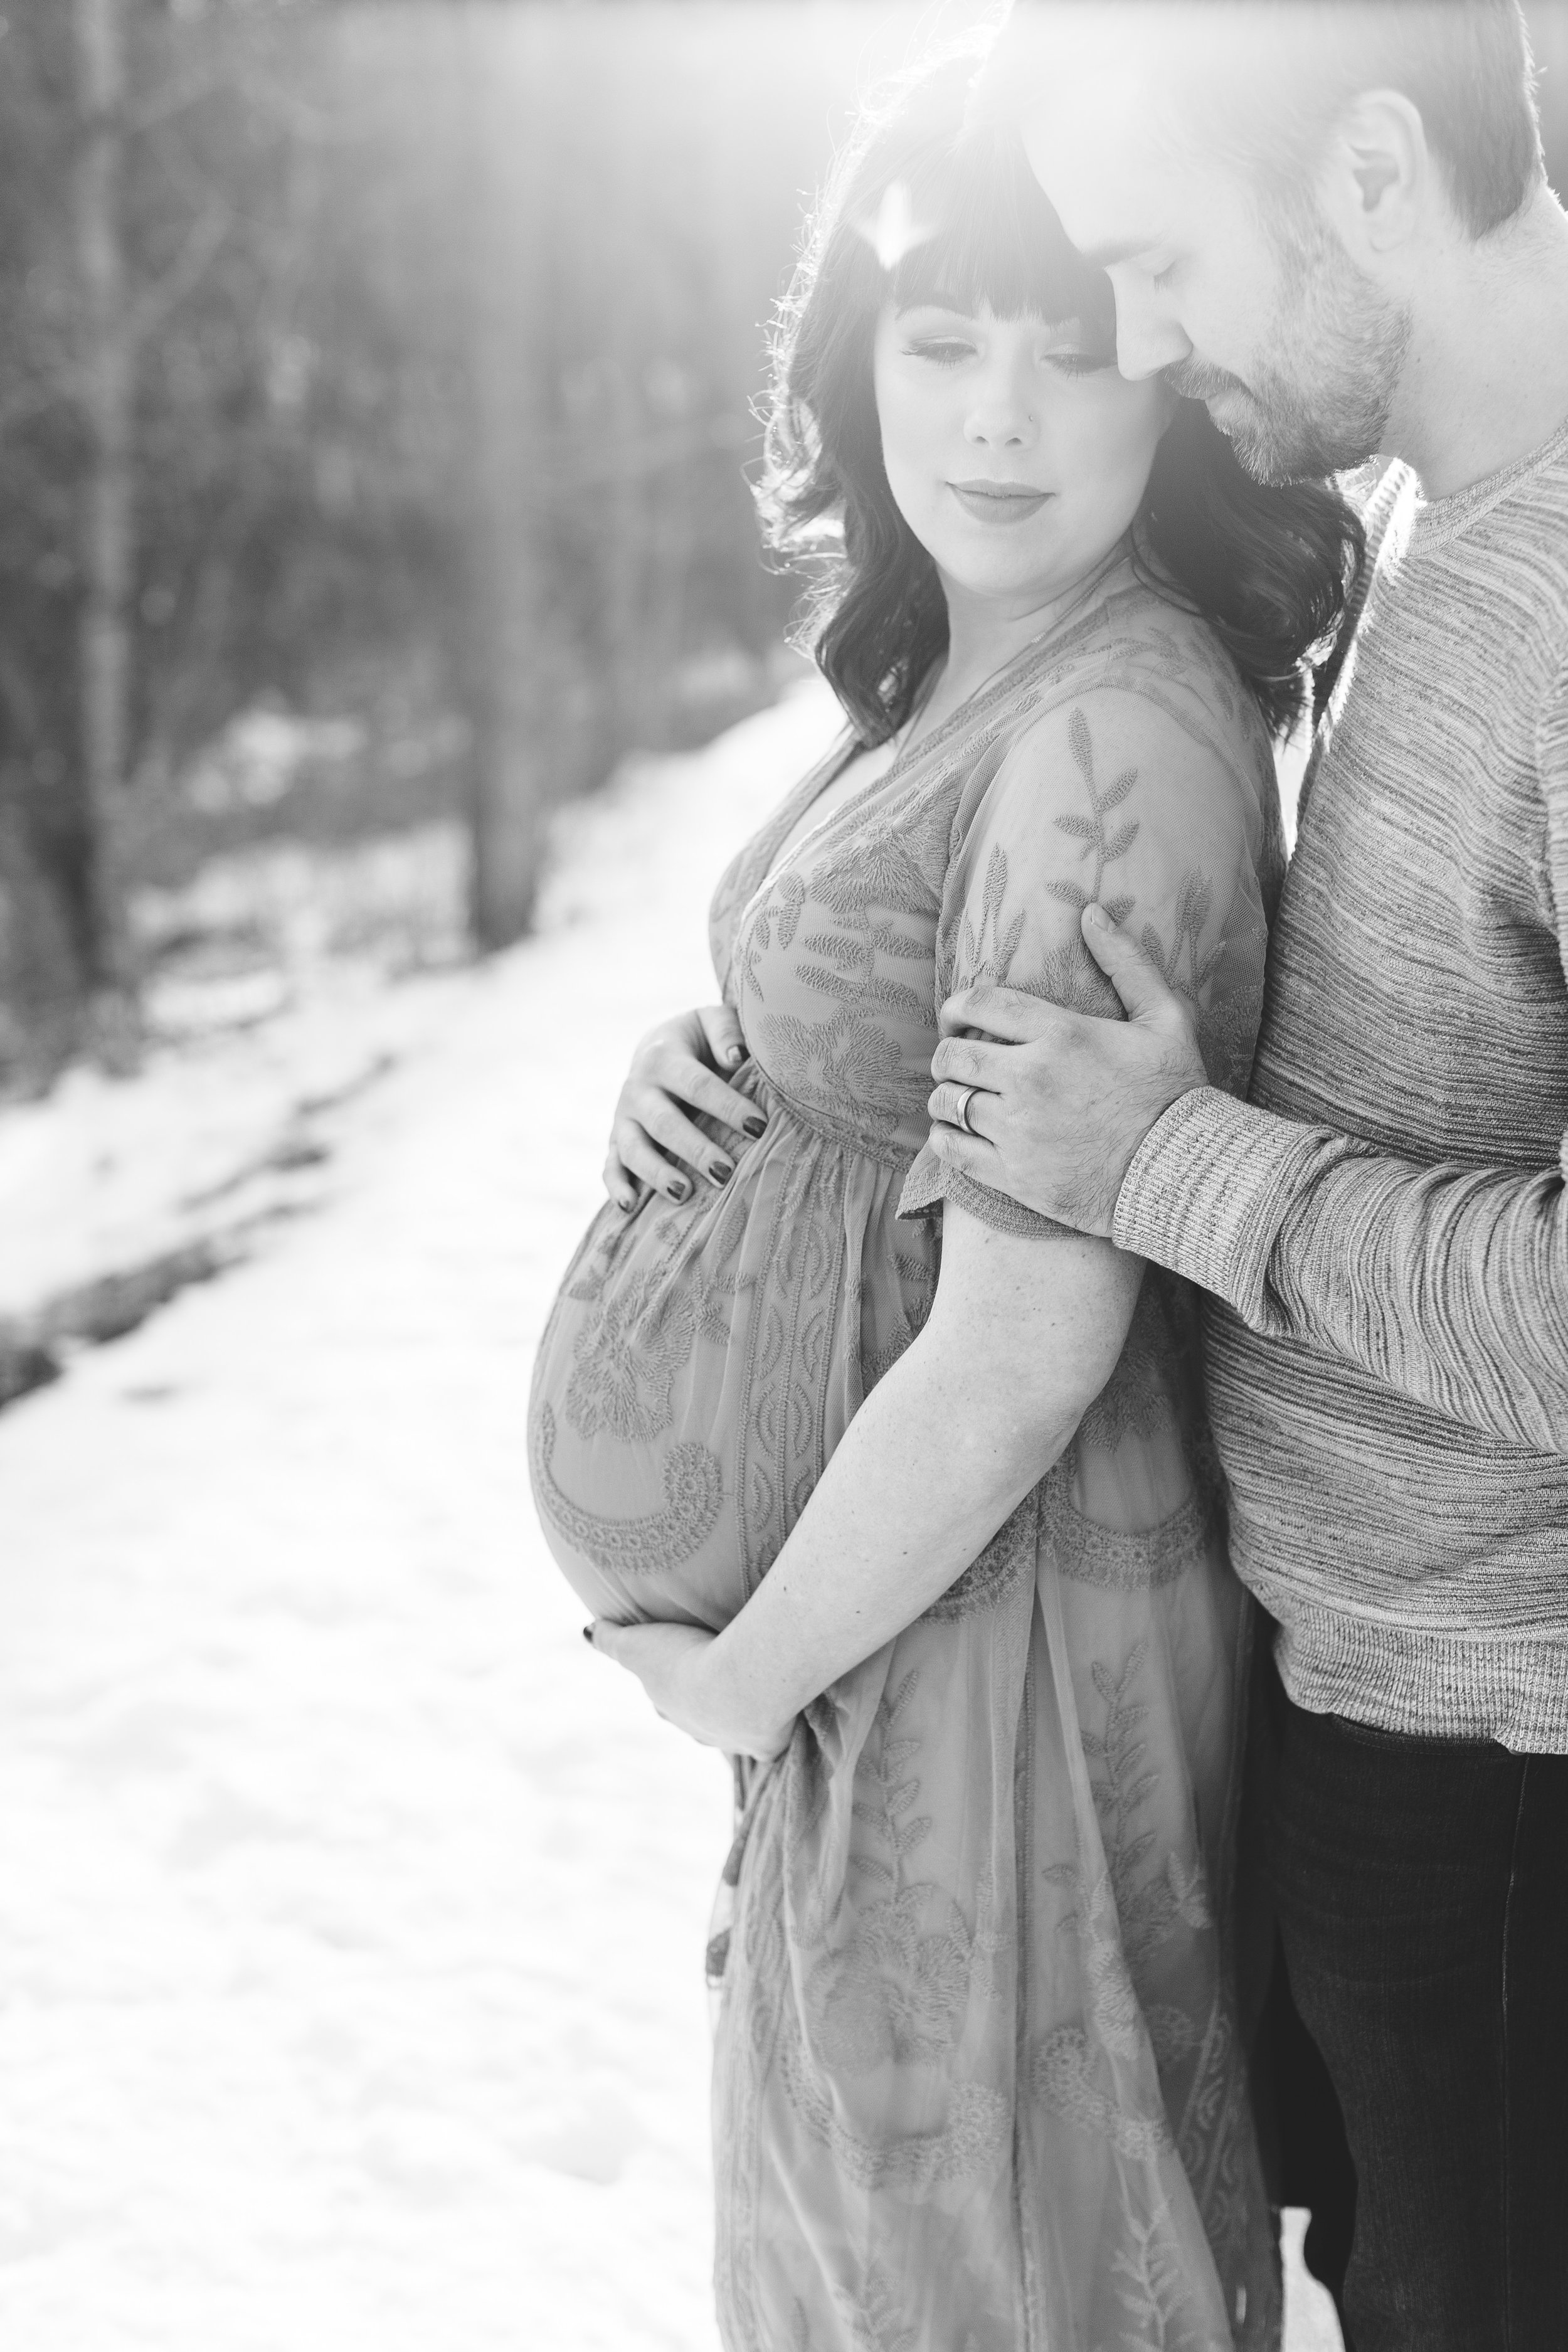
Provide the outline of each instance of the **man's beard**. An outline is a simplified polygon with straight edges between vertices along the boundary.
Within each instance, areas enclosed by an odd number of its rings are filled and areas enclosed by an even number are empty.
[[[1355,265],[1313,207],[1300,206],[1271,228],[1281,268],[1281,299],[1270,347],[1261,350],[1246,380],[1193,357],[1163,371],[1166,383],[1180,395],[1221,404],[1220,423],[1247,472],[1266,484],[1321,478],[1361,463],[1382,449],[1411,331],[1410,312],[1387,300]],[[1277,355],[1287,342],[1298,356],[1289,364]]]

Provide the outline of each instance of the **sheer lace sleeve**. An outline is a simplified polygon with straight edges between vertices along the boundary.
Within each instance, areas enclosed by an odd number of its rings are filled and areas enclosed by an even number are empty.
[[[1245,1087],[1260,1016],[1266,931],[1261,866],[1269,853],[1272,781],[1175,695],[1147,696],[1122,686],[1090,690],[1042,716],[1014,745],[993,775],[959,806],[938,934],[936,968],[938,1002],[973,982],[1000,982],[1095,1016],[1122,1018],[1119,1000],[1083,945],[1079,916],[1093,899],[1137,937],[1165,975],[1197,1008],[1205,1057],[1215,1083],[1236,1091]],[[1063,1228],[942,1164],[927,1144],[913,1165],[900,1205],[913,1215],[949,1197],[989,1223],[1012,1232],[1058,1233]]]

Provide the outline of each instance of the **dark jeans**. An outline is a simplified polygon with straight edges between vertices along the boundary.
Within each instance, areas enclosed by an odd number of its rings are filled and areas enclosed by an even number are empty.
[[[1268,1845],[1289,1994],[1336,2092],[1354,2179],[1346,2175],[1337,2115],[1325,2116],[1285,2000],[1279,2123],[1287,2178],[1319,2171],[1311,2263],[1339,2299],[1352,2352],[1564,2352],[1568,2345],[1568,1758],[1515,1755],[1498,1747],[1409,1738],[1295,1708],[1275,1684],[1270,1696],[1276,1739]],[[1292,2116],[1292,2064],[1303,2097]]]

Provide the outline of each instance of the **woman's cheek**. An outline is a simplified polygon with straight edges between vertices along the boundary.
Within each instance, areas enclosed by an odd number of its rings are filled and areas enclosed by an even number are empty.
[[[1163,403],[1138,402],[1127,418],[1124,440],[1127,465],[1146,479],[1152,466],[1163,433],[1165,414]],[[1138,386],[1141,392],[1148,390],[1146,386]]]
[[[1120,431],[1109,418],[1098,419],[1098,429],[1087,436],[1080,455],[1081,479],[1093,481],[1103,511],[1134,510],[1141,501],[1158,444],[1158,432],[1151,429],[1147,415],[1140,409],[1120,419]]]

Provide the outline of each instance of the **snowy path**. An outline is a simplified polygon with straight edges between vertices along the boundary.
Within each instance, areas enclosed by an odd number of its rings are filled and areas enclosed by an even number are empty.
[[[717,865],[826,736],[832,710],[808,688],[693,760],[651,767],[575,818],[545,936],[485,972],[454,977],[423,1052],[355,1109],[323,1209],[280,1234],[254,1263],[196,1292],[0,1420],[0,2343],[27,2352],[711,2352],[701,1945],[728,1815],[723,1766],[658,1725],[631,1683],[583,1651],[577,1612],[533,1530],[520,1432],[531,1350],[563,1260],[595,1200],[606,1109],[628,1045],[653,1012],[709,994],[701,913]]]

